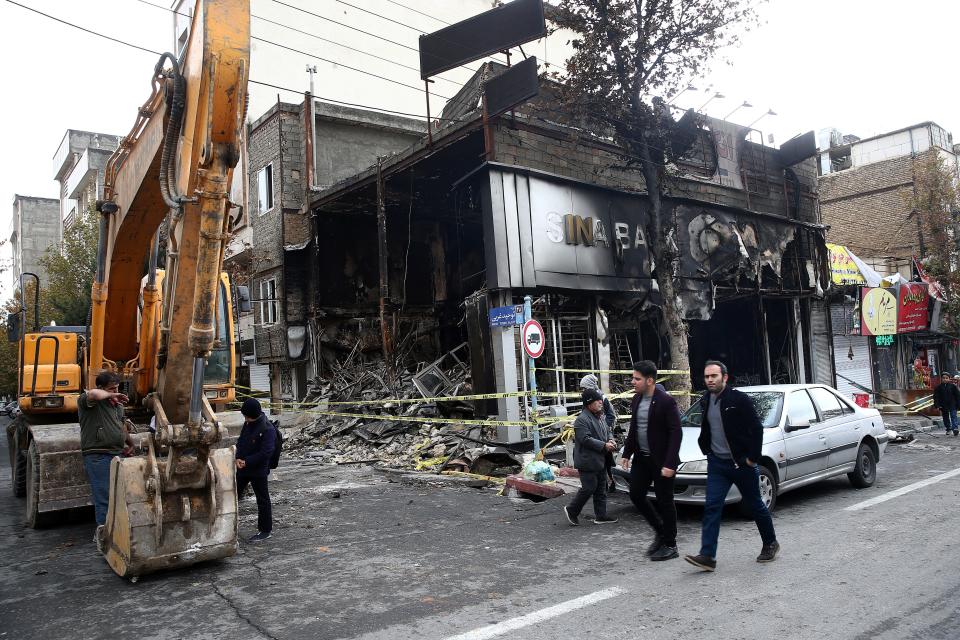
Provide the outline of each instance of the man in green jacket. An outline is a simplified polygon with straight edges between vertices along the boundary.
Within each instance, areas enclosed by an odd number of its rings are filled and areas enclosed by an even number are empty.
[[[120,378],[114,371],[100,371],[96,379],[96,388],[81,394],[78,400],[78,411],[81,430],[81,448],[85,469],[91,489],[95,510],[98,533],[106,521],[109,498],[110,465],[114,457],[133,450],[133,441],[124,423],[124,405],[129,398],[119,391]]]

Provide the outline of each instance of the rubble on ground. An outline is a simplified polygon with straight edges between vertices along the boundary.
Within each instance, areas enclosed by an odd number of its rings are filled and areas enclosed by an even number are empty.
[[[444,359],[415,369],[399,367],[392,382],[384,360],[367,361],[352,352],[343,362],[335,362],[322,377],[313,381],[305,399],[297,410],[313,418],[286,430],[284,447],[291,457],[310,458],[337,464],[371,463],[401,469],[455,470],[494,475],[505,475],[520,469],[520,458],[502,447],[487,445],[496,439],[496,427],[457,423],[462,419],[474,419],[474,407],[470,401],[431,401],[423,397],[453,397],[472,393],[467,368],[461,359],[453,358],[452,365],[442,366]],[[397,417],[410,417],[447,420],[435,422],[401,421]],[[368,414],[371,418],[341,416],[329,414]]]

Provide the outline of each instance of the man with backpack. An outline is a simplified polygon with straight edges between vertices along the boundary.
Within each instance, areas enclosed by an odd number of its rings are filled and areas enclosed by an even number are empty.
[[[238,498],[242,496],[248,484],[252,485],[256,498],[258,513],[258,533],[249,538],[249,542],[258,542],[271,538],[272,524],[272,507],[268,490],[268,478],[271,468],[275,468],[274,455],[277,448],[278,434],[277,430],[264,413],[258,400],[254,398],[249,398],[244,401],[241,409],[245,422],[236,445],[236,477]]]

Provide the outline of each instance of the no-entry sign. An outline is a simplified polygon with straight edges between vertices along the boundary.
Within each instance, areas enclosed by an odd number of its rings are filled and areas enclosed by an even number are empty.
[[[544,332],[542,327],[538,321],[531,319],[523,325],[521,334],[523,347],[528,356],[535,359],[539,357],[543,354],[545,346]]]

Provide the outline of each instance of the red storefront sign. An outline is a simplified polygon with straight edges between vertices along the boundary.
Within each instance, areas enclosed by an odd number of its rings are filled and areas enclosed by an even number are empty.
[[[897,333],[906,333],[926,330],[928,325],[928,288],[926,284],[918,283],[903,283],[899,286]]]

